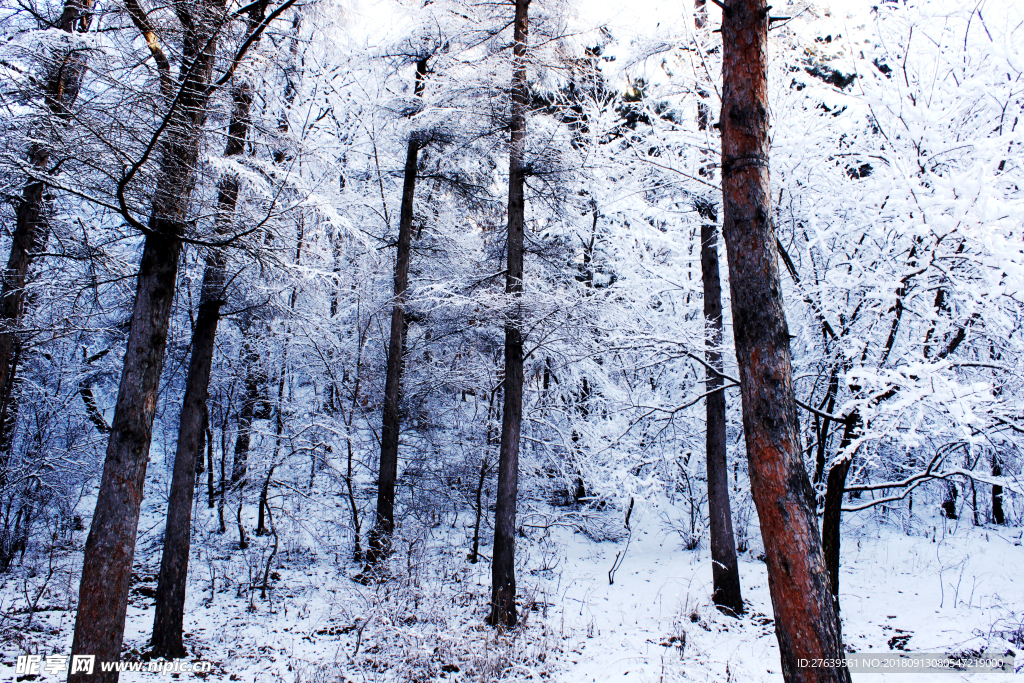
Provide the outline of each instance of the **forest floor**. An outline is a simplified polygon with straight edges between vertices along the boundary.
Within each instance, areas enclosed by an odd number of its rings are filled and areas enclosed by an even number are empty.
[[[627,533],[619,516],[545,509],[522,515],[518,573],[524,625],[504,636],[483,625],[489,591],[489,564],[466,562],[466,518],[454,526],[422,524],[417,536],[398,540],[390,581],[364,587],[350,579],[360,568],[334,552],[313,553],[311,539],[325,533],[279,521],[280,542],[264,598],[260,590],[274,538],[255,537],[246,551],[237,550],[237,536],[212,534],[216,517],[201,508],[197,534],[202,540],[192,559],[186,626],[189,659],[211,662],[205,681],[311,682],[548,680],[581,683],[604,681],[782,681],[765,568],[756,546],[741,556],[740,568],[747,614],[738,619],[723,615],[710,605],[711,571],[707,548],[685,549],[670,520],[675,511],[664,505],[636,510]],[[973,527],[968,519],[955,523],[936,517],[932,526],[918,519],[913,533],[874,522],[847,527],[843,540],[841,591],[844,638],[850,651],[963,653],[1010,650],[1017,655],[1017,674],[1024,664],[1024,551],[1021,528]],[[14,658],[21,653],[68,653],[73,625],[72,597],[78,570],[37,557],[31,571],[22,568],[6,576],[0,589],[1,680],[14,680]],[[143,519],[125,641],[126,660],[142,661],[152,622],[156,572],[159,562],[158,519]],[[931,674],[854,674],[854,681],[932,681]],[[952,673],[942,680],[1009,680],[1013,674]],[[155,681],[162,673],[122,672],[121,681]],[[63,675],[44,674],[32,680],[63,680]],[[165,674],[179,681],[193,675]]]

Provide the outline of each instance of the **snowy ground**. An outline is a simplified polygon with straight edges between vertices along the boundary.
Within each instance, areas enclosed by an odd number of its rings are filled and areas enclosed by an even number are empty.
[[[464,521],[425,529],[417,538],[403,540],[394,559],[395,582],[366,587],[349,580],[358,568],[332,553],[313,553],[281,544],[267,600],[259,590],[272,539],[258,538],[246,553],[231,549],[228,537],[213,536],[213,552],[200,551],[193,559],[186,631],[192,658],[214,662],[207,681],[482,681],[526,679],[582,683],[604,681],[782,681],[765,570],[753,551],[743,554],[740,565],[748,614],[739,620],[721,615],[709,605],[711,574],[707,550],[684,551],[664,509],[636,511],[628,534],[608,515],[586,520],[587,535],[574,530],[581,520],[556,509],[524,516],[519,577],[526,627],[505,637],[482,625],[489,585],[489,565],[466,563]],[[888,526],[864,525],[874,532],[845,536],[841,582],[845,642],[855,651],[971,652],[1012,649],[1021,673],[1024,617],[1024,554],[1020,529],[972,528],[969,521],[944,529],[939,520],[926,537],[920,523],[912,537]],[[30,618],[26,606],[36,596],[43,577],[8,576],[0,594],[5,640],[0,680],[14,679],[13,657],[23,652],[68,652],[73,619],[65,594],[75,583],[74,571],[56,570]],[[146,561],[133,590],[126,640],[126,659],[141,657],[152,624],[157,548],[152,532],[140,541],[139,553]],[[855,674],[854,681],[931,681],[934,674]],[[1013,674],[952,674],[940,680],[1009,680]],[[121,681],[153,681],[159,673],[122,673]],[[608,572],[620,558],[611,585]]]
[[[607,544],[573,544],[569,566],[579,567],[563,597],[566,620],[577,631],[594,631],[565,680],[584,681],[639,680],[781,681],[778,649],[771,620],[772,612],[764,563],[745,556],[739,565],[749,614],[739,620],[725,617],[709,606],[711,571],[708,553],[680,551],[679,538],[642,519],[613,585],[608,585],[607,572],[618,548]],[[845,538],[841,579],[844,636],[849,648],[859,651],[965,652],[971,650],[1021,648],[999,637],[996,632],[1019,631],[1024,615],[1024,584],[1020,579],[1024,556],[1018,533],[960,529],[956,537],[921,538],[882,529],[871,537]],[[935,675],[857,674],[854,681],[928,681]],[[948,680],[985,676],[984,680],[1008,679],[1010,675],[978,674],[971,676],[953,674]]]

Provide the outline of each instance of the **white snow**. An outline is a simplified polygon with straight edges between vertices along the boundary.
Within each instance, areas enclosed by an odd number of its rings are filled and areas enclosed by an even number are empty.
[[[623,532],[619,511],[585,514],[589,535],[579,532],[581,514],[555,508],[525,517],[525,537],[520,537],[518,579],[525,626],[504,637],[483,624],[489,592],[489,564],[466,562],[467,518],[415,531],[408,523],[393,560],[393,581],[365,587],[350,580],[360,567],[332,554],[284,547],[268,601],[260,597],[259,585],[268,541],[258,537],[247,552],[230,550],[231,530],[193,558],[185,631],[191,659],[214,662],[206,681],[252,681],[545,680],[577,683],[608,681],[782,681],[765,568],[756,545],[741,557],[740,568],[747,613],[738,619],[723,615],[710,604],[711,574],[708,550],[686,551],[670,524],[676,511],[663,502],[660,507],[639,508],[633,515],[629,534]],[[1024,598],[1018,570],[1024,563],[1021,528],[971,527],[969,518],[954,522],[917,518],[912,533],[867,519],[847,526],[842,555],[841,593],[844,639],[849,651],[968,652],[1010,650],[1019,657]],[[24,651],[46,654],[69,651],[73,619],[69,610],[36,612],[32,628],[4,647],[3,665],[12,673],[15,655]],[[144,650],[152,622],[153,600],[134,589],[124,644],[130,660]],[[854,681],[932,681],[933,674],[854,674]],[[950,673],[941,680],[1010,680],[1011,674]],[[142,565],[155,569],[157,544],[143,540],[139,554]],[[8,578],[2,593],[5,607],[20,599],[20,587]],[[152,681],[160,673],[122,673],[123,682]],[[596,542],[603,524],[615,540]],[[216,521],[202,510],[202,526],[212,529]],[[613,585],[608,574],[622,552]],[[257,588],[248,591],[250,571]],[[216,579],[211,601],[210,572]],[[62,680],[45,674],[39,680]]]

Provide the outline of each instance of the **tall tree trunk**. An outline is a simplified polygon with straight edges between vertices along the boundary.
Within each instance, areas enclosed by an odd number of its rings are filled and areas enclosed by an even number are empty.
[[[735,345],[740,375],[743,419],[752,490],[766,550],[769,583],[785,681],[851,681],[847,667],[799,668],[799,659],[840,659],[843,655],[838,618],[829,588],[814,511],[814,495],[802,461],[787,326],[784,313],[777,251],[771,217],[768,151],[767,45],[768,9],[764,0],[731,0],[723,13],[723,94],[720,126],[722,133],[723,230],[728,252]]]
[[[377,510],[374,525],[369,533],[366,557],[368,567],[377,565],[389,552],[394,526],[394,504],[398,462],[398,449],[400,433],[399,408],[406,322],[404,309],[410,263],[418,157],[420,142],[414,134],[408,142],[404,179],[394,280],[394,294],[387,362],[378,484]],[[417,61],[415,94],[421,98],[427,69],[427,58]]]
[[[228,441],[227,434],[230,410],[226,407],[223,414],[223,418],[221,426],[221,437],[220,441],[221,445],[220,472],[218,492],[218,501],[217,508],[219,524],[218,533],[222,534],[226,532],[226,527],[224,517],[224,512],[226,493],[228,489],[227,470],[227,443]]]
[[[528,0],[516,0],[514,38],[509,175],[506,294],[510,297],[510,310],[505,327],[505,361],[502,427],[499,453],[492,574],[491,610],[488,620],[492,626],[512,628],[517,624],[515,569],[514,565],[516,513],[518,490],[518,462],[522,412],[524,373],[523,343],[518,299],[523,292],[524,203],[525,177],[523,159],[526,131],[526,111],[528,99],[526,76],[526,57],[528,33]]]
[[[0,485],[5,477],[8,461],[7,447],[13,424],[15,411],[11,405],[14,398],[15,359],[19,350],[18,333],[25,306],[24,290],[29,272],[37,253],[44,248],[49,236],[46,220],[46,183],[29,177],[17,208],[9,258],[0,283]],[[70,108],[77,98],[86,66],[86,55],[80,50],[60,50],[51,55],[53,63],[49,65],[43,93],[45,110],[61,124],[70,118]],[[66,33],[86,32],[91,24],[93,0],[66,0],[62,14],[55,27]],[[44,175],[49,172],[50,148],[46,143],[34,143],[28,153],[28,163],[37,174]],[[34,136],[49,137],[50,122],[43,120]]]
[[[139,272],[130,330],[115,411],[95,510],[85,551],[72,651],[76,655],[94,655],[99,662],[120,660],[133,556],[161,373],[164,361],[170,314],[174,297],[180,256],[201,142],[201,130],[208,99],[208,89],[217,47],[217,34],[208,16],[196,17],[186,35],[181,90],[162,144],[159,174]],[[73,683],[98,680],[111,683],[118,679],[117,671],[89,675],[71,672],[68,679]],[[213,1],[206,9],[218,13],[223,5]]]
[[[206,405],[204,408],[196,454],[195,467],[195,484],[197,487],[202,484],[203,474],[206,470],[205,452],[206,448],[206,438],[208,429]]]
[[[744,610],[736,549],[732,525],[728,485],[726,401],[722,375],[723,361],[720,349],[723,338],[723,322],[718,244],[717,211],[713,199],[701,198],[694,203],[701,220],[701,257],[704,317],[709,329],[706,356],[709,367],[706,374],[706,451],[710,534],[714,592],[712,600],[722,612],[740,615]],[[695,0],[695,26],[701,39],[706,35],[707,14],[706,0]],[[704,131],[709,130],[710,108],[706,102],[707,95],[701,90],[702,101],[698,103],[698,129]],[[714,165],[708,162],[701,170],[702,175],[713,179]]]
[[[706,451],[711,552],[713,571],[713,602],[723,611],[736,615],[744,612],[737,556],[732,525],[728,483],[726,402],[722,375],[723,361],[720,349],[723,337],[723,323],[718,252],[718,232],[715,223],[704,223],[701,228],[701,257],[704,298],[704,315],[709,327],[706,356],[709,367],[706,379]]]
[[[225,255],[223,249],[212,249],[207,256],[198,312],[192,340],[192,350],[180,418],[178,438],[170,491],[162,557],[157,589],[153,633],[151,642],[153,655],[157,657],[178,658],[187,654],[183,642],[183,624],[196,471],[195,462],[202,457],[201,443],[204,435],[206,409],[217,328],[225,295]],[[249,84],[241,84],[233,90],[233,109],[224,156],[229,158],[242,154],[248,134],[250,112],[253,96]],[[218,196],[218,233],[229,233],[238,197],[239,183],[237,176],[230,174],[221,179]],[[252,27],[262,16],[249,21]]]
[[[998,485],[992,485],[992,519],[995,524],[1000,525],[1005,524],[1005,519],[1003,507],[1003,487]],[[992,473],[994,477],[998,477],[1002,476],[1002,470],[997,454],[993,453],[992,460]]]

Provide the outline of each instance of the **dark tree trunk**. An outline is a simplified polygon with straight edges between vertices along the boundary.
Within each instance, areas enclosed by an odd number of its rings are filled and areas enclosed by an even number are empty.
[[[44,248],[49,236],[46,218],[46,184],[30,177],[23,190],[17,209],[9,259],[0,284],[0,460],[0,470],[6,470],[7,460],[6,451],[14,420],[14,390],[15,358],[19,349],[18,332],[25,307],[25,285],[36,254]],[[76,50],[55,52],[52,56],[53,63],[49,65],[43,94],[45,110],[63,124],[70,116],[70,108],[77,98],[86,65],[85,52]],[[87,31],[91,23],[93,0],[66,0],[62,14],[55,27],[67,33]],[[28,163],[37,174],[44,175],[49,172],[50,150],[46,144],[34,143],[28,153]],[[34,136],[49,137],[49,122],[43,121]]]
[[[976,485],[973,477],[970,481],[971,486],[972,504],[972,519],[974,526],[979,526],[979,519],[977,505],[977,496]]]
[[[704,297],[704,314],[709,326],[706,357],[708,363],[714,370],[707,371],[706,386],[708,394],[706,401],[706,449],[710,535],[714,590],[713,601],[723,611],[737,616],[744,611],[729,499],[726,427],[727,423],[725,394],[721,372],[723,368],[721,346],[723,335],[723,323],[716,225],[706,222],[701,228],[701,257]]]
[[[207,256],[198,312],[192,340],[192,350],[180,418],[179,429],[170,493],[162,557],[157,589],[153,632],[151,644],[153,656],[171,658],[184,657],[186,652],[183,642],[183,625],[192,514],[196,475],[196,462],[202,459],[202,444],[206,427],[207,402],[216,335],[225,295],[225,255],[222,249],[213,249]],[[224,156],[231,157],[242,154],[248,134],[252,92],[248,85],[241,85],[233,91],[233,109]],[[219,233],[229,233],[238,197],[239,183],[237,176],[229,175],[220,181],[218,201]]]
[[[0,489],[4,488],[8,482],[9,469],[13,443],[12,444],[13,428],[17,421],[18,407],[17,402],[12,400],[15,390],[17,371],[21,357],[22,347],[20,339],[12,332],[11,337],[11,362],[6,368],[6,381],[3,387],[3,392],[0,396]],[[0,332],[0,337],[5,333]]]
[[[260,379],[258,367],[259,359],[250,342],[243,342],[243,357],[246,365],[245,390],[237,420],[237,431],[229,486],[222,494],[222,508],[228,491],[237,492],[238,504],[236,518],[239,535],[239,547],[244,550],[248,545],[241,516],[248,474],[248,459],[251,446],[251,438],[252,424],[255,418],[256,406],[260,399]]]
[[[767,46],[768,8],[763,0],[731,0],[723,14],[723,93],[720,126],[722,133],[723,230],[728,252],[735,345],[739,369],[745,435],[752,491],[765,544],[769,582],[784,677],[787,682],[851,681],[847,667],[822,668],[798,667],[799,659],[840,659],[843,655],[838,618],[831,595],[814,512],[814,495],[802,461],[788,335],[783,305],[776,242],[771,221],[767,80]]]
[[[197,487],[202,485],[202,475],[206,470],[206,466],[205,453],[207,444],[206,440],[209,429],[208,422],[208,411],[206,405],[204,405],[203,415],[202,419],[198,445],[197,446],[195,466],[195,472],[196,476],[195,483]]]
[[[224,512],[226,493],[228,488],[227,473],[227,435],[229,415],[229,410],[225,407],[221,428],[221,435],[220,482],[217,493],[218,495],[218,501],[217,505],[219,525],[218,533],[222,534],[226,532],[226,527],[224,517]]]
[[[832,466],[828,471],[822,523],[822,539],[824,556],[830,582],[830,591],[835,601],[836,611],[839,611],[839,586],[841,511],[846,479],[852,463],[852,458],[847,458]]]
[[[992,485],[992,519],[995,524],[1000,525],[1005,524],[1005,519],[1003,507],[1003,487],[998,485]],[[993,454],[992,465],[992,472],[993,476],[998,477],[1002,476],[1002,470],[997,455]]]
[[[152,234],[147,237],[139,275],[131,328],[114,418],[95,511],[86,546],[73,648],[73,654],[92,654],[102,661],[118,661],[123,632],[132,562],[150,443],[153,417],[155,412],[181,244],[176,235],[181,228],[177,221],[160,217],[151,222]],[[100,674],[101,681],[116,681],[116,673]],[[83,675],[72,675],[70,681],[87,680]]]
[[[475,498],[475,516],[474,529],[471,552],[468,557],[468,561],[473,564],[477,563],[479,558],[479,547],[480,531],[483,513],[483,504],[482,495],[489,465],[488,457],[485,451],[485,455],[481,463],[478,485],[476,489]]]
[[[268,501],[270,485],[277,463],[274,461],[269,469],[260,492],[258,517],[257,526],[255,533],[256,536],[262,536],[269,533],[266,527],[266,513],[269,509],[269,505]]]
[[[208,502],[207,506],[210,510],[214,508],[216,495],[214,461],[213,433],[212,426],[208,416],[205,422],[207,461],[207,490]]]
[[[208,99],[207,91],[216,52],[217,38],[205,16],[194,22],[185,37],[185,61],[194,68],[182,70],[184,81],[162,145],[159,176],[140,267],[128,341],[109,443],[90,531],[85,550],[72,653],[94,655],[98,661],[115,661],[120,659],[132,563],[155,412],[182,245],[200,148],[201,130]],[[70,672],[69,681],[75,683],[98,680],[111,683],[119,679],[116,671],[91,676]]]
[[[353,538],[354,542],[353,555],[354,561],[358,562],[363,559],[363,552],[361,547],[360,534],[360,529],[361,525],[359,515],[359,509],[356,500],[353,483],[353,468],[354,456],[350,434],[347,440],[347,470],[345,480],[349,505],[353,526]]]
[[[487,427],[484,454],[481,464],[481,469],[475,499],[475,515],[474,532],[471,552],[468,557],[469,562],[474,564],[479,561],[479,550],[480,530],[486,502],[483,495],[486,478],[490,465],[490,451],[493,441],[492,421],[494,417],[494,407],[496,396],[501,387],[501,383],[490,393],[487,417]]]
[[[277,393],[277,400],[275,414],[275,444],[273,454],[270,460],[271,464],[260,493],[257,527],[255,534],[260,537],[269,533],[266,527],[267,516],[270,515],[272,525],[272,516],[269,505],[269,491],[273,473],[279,463],[278,456],[280,452],[284,423],[283,409],[284,405],[284,394],[286,375],[283,367],[278,380]],[[325,447],[330,451],[330,446]]]
[[[941,506],[944,515],[947,519],[954,520],[958,520],[957,506],[958,490],[955,483],[947,481],[945,484],[945,497]]]
[[[374,524],[370,531],[366,556],[368,566],[374,566],[389,554],[395,523],[394,517],[395,485],[397,477],[400,430],[399,408],[401,387],[402,361],[406,323],[404,306],[410,263],[418,157],[420,143],[415,134],[408,142],[405,166],[394,281],[394,294],[387,362],[378,484],[377,509]],[[415,94],[421,97],[427,68],[427,58],[417,61]]]
[[[246,369],[244,384],[244,392],[237,419],[237,431],[233,454],[233,460],[231,472],[231,484],[235,489],[240,487],[248,472],[248,459],[251,443],[251,434],[252,424],[255,418],[256,406],[260,399],[261,378],[259,368],[260,359],[251,341],[247,339],[243,341],[242,360]]]
[[[825,475],[824,470],[826,463],[827,444],[832,421],[831,417],[822,418],[820,424],[817,422],[818,416],[815,416],[817,442],[814,477],[813,482],[816,486],[821,483]],[[830,416],[835,407],[835,403],[838,392],[838,379],[840,363],[833,363],[825,399],[821,406],[826,414]]]
[[[488,618],[489,624],[501,628],[513,628],[517,622],[515,569],[514,565],[516,514],[518,491],[518,462],[522,412],[524,374],[523,342],[518,301],[523,291],[524,201],[525,177],[523,159],[526,130],[526,111],[528,99],[526,76],[526,63],[529,0],[516,0],[514,27],[514,68],[512,90],[509,178],[506,293],[512,307],[505,328],[505,361],[502,427],[499,453],[492,574],[491,611]]]
[[[207,398],[215,338],[219,315],[221,287],[213,286],[213,292],[206,291],[206,281],[214,278],[205,277],[203,295],[209,295],[201,302],[193,339],[193,345],[181,414],[176,452],[171,484],[163,550],[156,597],[154,627],[151,644],[154,656],[172,658],[184,657],[186,653],[182,639],[182,631],[190,541],[192,505],[195,487],[195,463],[200,454],[199,446],[202,430],[202,413]]]
[[[839,597],[839,578],[842,504],[846,480],[853,461],[853,453],[845,455],[856,436],[861,423],[858,411],[855,411],[845,418],[843,435],[837,452],[845,457],[831,467],[827,475],[822,524],[822,537],[823,553],[830,582],[830,591],[834,600],[837,614],[840,608]]]
[[[249,544],[242,517],[242,512],[244,505],[244,500],[242,486],[239,486],[239,492],[238,505],[236,509],[236,521],[239,538],[239,549],[244,550],[248,548]]]

